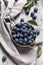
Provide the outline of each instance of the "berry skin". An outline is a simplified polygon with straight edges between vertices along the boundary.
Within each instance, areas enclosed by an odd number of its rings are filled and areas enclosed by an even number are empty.
[[[33,32],[30,32],[31,35],[33,35]]]
[[[40,33],[40,31],[38,30],[36,30],[37,35],[41,34]]]
[[[33,36],[31,35],[30,34],[29,39],[32,39]]]
[[[24,42],[27,43],[27,38],[24,38]]]
[[[20,28],[21,33],[23,30],[23,28]]]
[[[16,31],[17,27],[15,25],[12,30],[12,31]]]
[[[24,35],[27,31],[27,29],[23,30],[23,31]]]
[[[31,12],[31,17],[33,17],[34,13],[35,12]]]
[[[22,38],[19,39],[19,44],[22,44]]]
[[[22,44],[22,41],[19,41],[19,44]]]
[[[19,38],[20,36],[18,33],[16,37]]]
[[[32,37],[31,41],[33,42],[34,40]]]
[[[29,40],[29,44],[33,43],[31,42],[33,41]]]
[[[12,36],[15,41],[16,36],[16,34]]]
[[[5,62],[7,58],[8,57],[4,56],[2,58],[2,62]]]
[[[39,8],[34,8],[34,12],[37,13],[38,9]]]
[[[36,35],[36,34],[33,34],[33,38],[35,41]]]
[[[17,28],[16,31],[17,33],[19,30],[19,28]]]
[[[26,33],[25,32],[24,37],[27,37],[29,35]]]
[[[29,10],[25,10],[25,14],[28,15],[29,15]]]
[[[25,26],[22,26],[23,29],[25,29]]]
[[[34,33],[32,34],[36,34],[36,30],[31,31]]]
[[[24,20],[25,19],[21,18],[20,22],[24,22]]]
[[[15,2],[18,2],[18,0],[15,0]]]
[[[23,34],[20,34],[20,37],[23,38]]]
[[[34,14],[32,18],[35,20],[36,20],[37,16],[35,15]]]
[[[18,39],[17,38],[15,39],[16,43],[18,43]]]
[[[15,34],[15,31],[12,31],[11,33],[12,35]]]
[[[28,29],[27,34],[30,35],[30,31]]]

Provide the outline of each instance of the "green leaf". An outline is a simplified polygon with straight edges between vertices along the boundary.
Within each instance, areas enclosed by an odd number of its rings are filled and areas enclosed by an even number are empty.
[[[27,3],[26,3],[24,7],[24,9],[29,9],[30,10],[33,5],[33,3],[31,2]]]
[[[29,2],[24,5],[24,9],[29,9],[30,11],[31,7],[33,7],[36,3],[37,5],[37,1],[39,0],[29,0]]]
[[[32,20],[27,21],[31,24],[36,25],[37,25],[36,21]]]
[[[42,53],[42,51],[41,46],[38,46],[37,54],[37,58],[36,59],[40,57]]]
[[[31,3],[28,7],[29,11],[31,8],[32,6],[33,8],[33,3]]]

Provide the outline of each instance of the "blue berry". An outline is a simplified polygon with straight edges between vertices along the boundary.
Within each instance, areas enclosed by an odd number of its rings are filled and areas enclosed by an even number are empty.
[[[21,17],[20,22],[24,22],[24,19],[22,18]]]
[[[12,31],[11,33],[12,35],[15,34],[15,31]]]
[[[19,28],[17,28],[16,31],[19,32]]]
[[[15,25],[17,26],[15,27],[20,28],[21,26],[21,24],[19,23]]]
[[[33,34],[33,38],[35,41],[36,35],[36,34]]]
[[[29,39],[32,39],[33,36],[31,35],[30,34]]]
[[[22,38],[19,39],[19,44],[22,44]]]
[[[20,34],[20,37],[23,38],[23,34]]]
[[[16,37],[15,42],[18,43],[18,39]]]
[[[20,22],[22,28],[23,25],[24,27],[24,22]]]
[[[38,16],[34,15],[32,17],[35,21],[37,17]]]
[[[25,26],[22,26],[23,29],[25,29]]]
[[[27,29],[24,29],[23,31],[24,35],[27,31]]]
[[[33,35],[33,32],[31,30],[30,34]]]
[[[40,33],[40,31],[38,30],[36,30],[37,35],[41,34]]]
[[[29,10],[25,10],[25,14],[28,15],[29,15]]]
[[[22,44],[22,41],[19,41],[19,44]]]
[[[31,41],[33,42],[34,40],[32,37]]]
[[[7,58],[8,57],[4,56],[2,58],[2,62],[5,62]]]
[[[18,2],[18,0],[15,0],[15,2]]]
[[[27,43],[27,38],[24,38],[24,42]]]
[[[26,33],[23,35],[26,37],[29,35]]]
[[[30,34],[30,30],[28,30],[27,32],[28,36]]]
[[[31,12],[31,17],[33,17],[34,13],[35,12]]]
[[[23,30],[23,28],[20,28],[21,33]]]
[[[36,30],[31,31],[34,33],[32,34],[36,34]]]
[[[16,31],[17,27],[15,25],[12,30],[12,31]]]
[[[32,44],[32,41],[30,39],[28,43],[31,44]]]
[[[35,7],[34,10],[35,14],[36,12],[37,14],[38,8]]]
[[[18,33],[16,37],[19,38],[20,36]]]
[[[12,36],[15,41],[16,36],[16,34]]]

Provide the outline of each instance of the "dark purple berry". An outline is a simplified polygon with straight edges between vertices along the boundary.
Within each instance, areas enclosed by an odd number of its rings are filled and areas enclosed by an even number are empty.
[[[2,62],[5,62],[7,58],[8,57],[4,56],[2,58]]]
[[[28,15],[29,15],[29,10],[25,10],[25,14]]]
[[[36,20],[37,16],[35,15],[34,14],[32,18],[35,20]]]
[[[38,30],[36,30],[37,35],[41,34],[40,33],[40,31]]]
[[[18,2],[18,0],[15,0],[15,2]]]
[[[34,13],[35,12],[31,12],[31,17],[33,17]]]
[[[35,7],[34,10],[35,14],[36,12],[37,14],[38,8]]]
[[[24,22],[24,19],[22,18],[21,17],[20,22]]]

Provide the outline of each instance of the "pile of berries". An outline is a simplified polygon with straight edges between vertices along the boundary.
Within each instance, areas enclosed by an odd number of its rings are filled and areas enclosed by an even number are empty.
[[[30,17],[31,15],[32,19],[36,20],[37,16],[34,14],[38,12],[38,8],[36,7],[35,7],[33,12],[31,12]],[[28,15],[29,15],[29,10],[25,10],[25,14]]]
[[[23,22],[19,22],[21,23],[17,23],[13,28],[11,33],[13,41],[16,41],[14,42],[20,45],[28,45],[32,44],[32,42],[36,39],[36,35],[39,35],[39,31],[34,29],[30,24]]]

